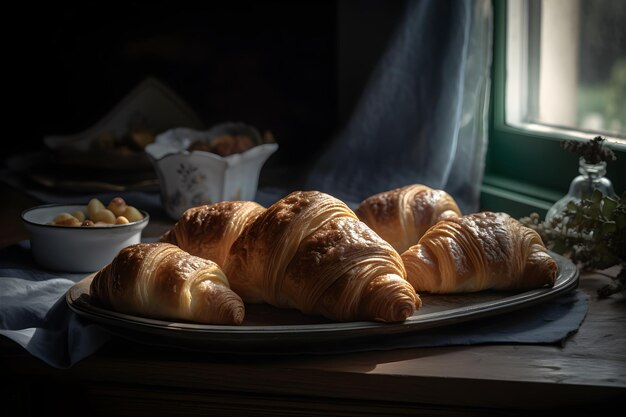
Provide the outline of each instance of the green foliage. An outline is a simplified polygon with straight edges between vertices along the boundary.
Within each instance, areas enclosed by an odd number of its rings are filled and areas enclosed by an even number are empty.
[[[538,232],[548,248],[557,253],[567,256],[583,270],[602,270],[619,264],[620,270],[612,284],[601,288],[598,292],[602,298],[621,291],[626,291],[626,191],[618,199],[605,196],[597,189],[591,196],[578,202],[570,202],[562,216],[557,216],[550,224],[540,221],[539,214],[533,213],[528,217],[520,219],[522,223]]]

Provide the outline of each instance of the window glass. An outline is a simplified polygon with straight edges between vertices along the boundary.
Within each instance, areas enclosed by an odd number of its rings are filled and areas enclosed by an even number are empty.
[[[626,144],[626,23],[626,0],[509,0],[507,4],[506,123],[513,126],[564,133],[588,139],[591,133],[597,133],[605,136],[612,141]]]

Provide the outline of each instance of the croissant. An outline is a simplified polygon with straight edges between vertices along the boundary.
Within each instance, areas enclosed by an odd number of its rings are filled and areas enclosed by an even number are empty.
[[[481,212],[443,220],[430,228],[422,237],[417,244],[411,247],[401,255],[407,271],[407,278],[417,292],[446,293],[474,292],[487,289],[502,290],[525,290],[554,285],[558,268],[556,261],[550,256],[539,234],[505,213]]]
[[[222,267],[231,245],[241,232],[248,222],[257,217],[265,208],[254,201],[222,201],[211,205],[204,205],[187,209],[171,229],[167,231],[160,237],[160,241],[175,244],[190,254],[214,261]]]
[[[434,189],[422,184],[413,184],[372,195],[362,201],[355,210],[357,217],[365,223],[396,249],[401,254],[411,246],[416,244],[420,238],[429,228],[440,220],[451,217],[461,216],[461,211],[453,198],[446,191]]]
[[[174,245],[167,243],[156,242],[135,244],[122,249],[112,261],[96,273],[90,285],[90,294],[93,300],[107,308],[123,313],[153,318],[175,320],[179,319],[209,324],[239,324],[243,321],[245,310],[241,298],[229,288],[228,280],[219,266],[214,262],[191,255]]]
[[[316,191],[296,191],[279,200],[261,213],[243,229],[242,233],[232,244],[223,269],[230,280],[232,289],[240,295],[245,302],[265,302],[280,308],[293,308],[305,313],[320,315],[335,321],[372,320],[387,322],[403,321],[422,305],[419,297],[405,278],[405,270],[400,256],[392,247],[358,219],[353,211],[343,202],[327,194]]]

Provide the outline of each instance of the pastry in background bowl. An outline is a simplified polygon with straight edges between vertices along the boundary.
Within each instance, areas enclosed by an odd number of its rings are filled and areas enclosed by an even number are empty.
[[[206,131],[183,128],[171,129],[157,136],[156,141],[146,147],[146,151],[158,175],[163,208],[172,219],[177,220],[189,208],[221,201],[242,200],[255,200],[260,173],[267,159],[279,148],[270,135],[261,136],[256,128],[242,123],[222,123]]]

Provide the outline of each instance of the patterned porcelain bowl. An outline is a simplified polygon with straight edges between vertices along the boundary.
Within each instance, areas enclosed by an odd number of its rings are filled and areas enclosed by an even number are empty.
[[[263,165],[278,148],[277,143],[265,143],[256,129],[240,123],[224,123],[204,132],[186,128],[175,128],[158,135],[154,143],[147,146],[146,151],[156,170],[159,180],[163,208],[172,219],[178,220],[184,211],[191,207],[226,200],[254,200],[257,191],[259,175]],[[244,138],[243,142],[238,140]]]

